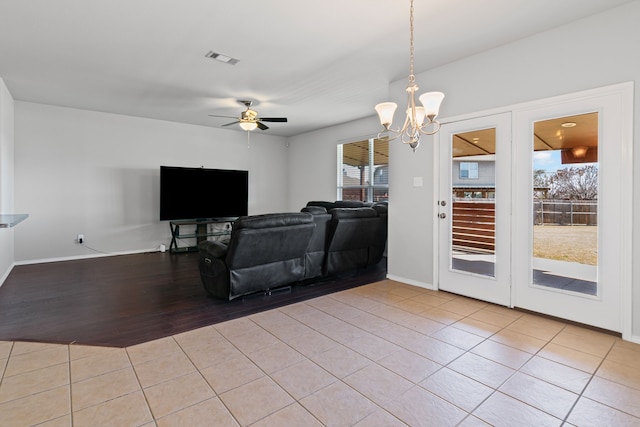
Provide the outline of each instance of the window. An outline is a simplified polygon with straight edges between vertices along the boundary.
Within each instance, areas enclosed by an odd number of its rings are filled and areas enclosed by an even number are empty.
[[[358,200],[367,202],[388,201],[388,138],[372,139],[337,145],[337,152],[338,176],[337,200]]]
[[[460,162],[460,179],[478,179],[478,162]]]

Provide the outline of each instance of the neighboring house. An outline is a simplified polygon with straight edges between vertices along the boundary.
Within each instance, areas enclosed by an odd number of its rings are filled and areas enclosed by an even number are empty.
[[[473,156],[454,158],[452,164],[452,189],[454,198],[473,199],[495,199],[495,155],[486,155],[484,156]]]

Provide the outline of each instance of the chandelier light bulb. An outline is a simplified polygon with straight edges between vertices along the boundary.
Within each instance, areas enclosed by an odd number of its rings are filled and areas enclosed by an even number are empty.
[[[445,96],[442,92],[430,92],[420,95],[419,99],[424,107],[425,111],[425,115],[432,120],[433,120],[437,117],[441,103]]]
[[[394,114],[398,104],[391,102],[385,102],[376,105],[375,108],[378,114],[381,123],[387,131],[391,125],[393,121]]]
[[[408,116],[412,126],[416,126],[419,127],[423,126],[424,121],[425,117],[425,109],[424,107],[416,106],[415,109],[415,116],[414,118],[414,114],[409,107],[406,111],[407,116],[407,118]],[[415,122],[414,120],[415,117]]]

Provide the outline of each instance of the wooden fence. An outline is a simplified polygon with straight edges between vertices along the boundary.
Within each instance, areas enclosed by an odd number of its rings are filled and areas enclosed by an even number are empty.
[[[452,211],[452,249],[469,253],[495,253],[495,200],[482,200],[454,200]],[[533,211],[534,225],[554,224],[559,225],[597,225],[597,201],[535,199],[533,203]]]
[[[533,203],[534,225],[556,224],[559,225],[587,225],[592,226],[597,225],[597,200],[564,200],[542,199],[534,199]]]
[[[454,201],[452,209],[452,248],[459,251],[475,253],[495,253],[495,202],[486,200],[480,201]]]

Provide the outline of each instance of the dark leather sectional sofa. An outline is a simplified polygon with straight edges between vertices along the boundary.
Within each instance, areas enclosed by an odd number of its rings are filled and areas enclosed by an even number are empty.
[[[268,292],[279,287],[312,281],[319,278],[373,265],[381,261],[385,250],[387,234],[387,204],[375,204],[367,206],[361,202],[340,202],[309,202],[301,212],[268,214],[240,217],[234,222],[229,242],[206,241],[199,244],[199,266],[202,282],[208,293],[216,298],[231,299],[258,292]]]

